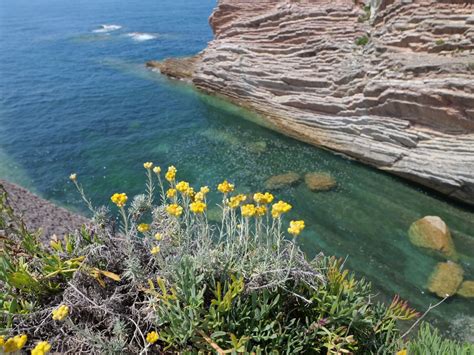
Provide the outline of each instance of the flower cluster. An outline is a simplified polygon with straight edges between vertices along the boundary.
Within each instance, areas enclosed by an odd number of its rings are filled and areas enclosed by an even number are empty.
[[[51,350],[51,345],[46,341],[40,341],[31,351],[31,355],[43,355],[47,353]]]
[[[61,321],[65,319],[68,316],[69,312],[69,307],[66,305],[60,305],[59,307],[52,311],[52,319],[57,321]]]
[[[153,172],[156,174],[160,174],[161,172],[161,167],[157,166],[156,165],[153,169]]]
[[[177,192],[178,191],[174,188],[171,188],[167,190],[166,193],[167,198],[174,198],[176,196]]]
[[[228,204],[228,206],[232,209],[236,209],[240,204],[246,200],[246,196],[242,194],[238,194],[240,195],[233,196],[229,199]]]
[[[302,220],[295,220],[297,221],[292,220],[291,222],[290,220],[290,226],[287,231],[295,237],[301,233],[301,232],[305,227],[305,222]]]
[[[202,187],[201,187],[199,192],[198,192],[194,195],[194,199],[197,201],[204,201],[206,197],[207,193],[211,192],[208,186],[204,186]]]
[[[168,169],[167,173],[165,175],[166,180],[169,182],[174,182],[176,175],[177,170],[174,166],[170,166]]]
[[[255,193],[253,196],[254,201],[259,204],[269,204],[273,201],[274,197],[271,193],[267,192],[263,193],[257,192],[259,193]]]
[[[124,193],[116,193],[112,195],[111,200],[114,204],[116,204],[118,208],[124,207],[128,199],[127,195]]]
[[[182,193],[185,194],[189,191],[190,187],[189,183],[184,181],[181,181],[176,184],[176,190],[177,190]]]
[[[153,163],[151,162],[145,162],[143,165],[145,169],[149,170],[150,169],[153,167]]]
[[[278,202],[272,205],[272,211],[271,211],[273,219],[274,218],[278,218],[284,213],[286,213],[290,211],[292,207],[291,205],[283,201],[278,201]]]
[[[77,180],[77,175],[78,174],[74,173],[70,175],[69,178],[70,180],[74,182],[75,181]]]
[[[3,348],[3,352],[8,353],[17,351],[22,349],[26,343],[28,338],[27,339],[27,335],[23,334],[21,335],[17,335],[13,337],[8,339],[5,341],[3,337],[0,337],[0,344]]]
[[[224,180],[223,182],[219,184],[217,188],[218,190],[219,191],[224,194],[229,193],[233,191],[234,191],[234,184],[229,183],[227,180]]]
[[[155,255],[159,253],[161,249],[160,246],[155,246],[150,250],[152,251],[150,251],[152,255]]]
[[[142,233],[148,232],[150,229],[150,225],[145,223],[142,223],[137,226],[137,230]]]
[[[205,212],[207,205],[203,202],[198,200],[196,201],[191,203],[190,205],[190,209],[193,213],[197,214],[201,214]]]
[[[241,207],[241,213],[243,217],[252,217],[254,216],[256,212],[256,208],[254,204],[246,204]]]
[[[168,213],[173,216],[178,217],[183,213],[183,207],[179,206],[179,205],[175,203],[167,206],[166,209],[167,213]]]
[[[153,332],[149,332],[146,337],[146,341],[150,344],[153,344],[158,341],[159,337],[158,333],[155,331],[151,331]]]

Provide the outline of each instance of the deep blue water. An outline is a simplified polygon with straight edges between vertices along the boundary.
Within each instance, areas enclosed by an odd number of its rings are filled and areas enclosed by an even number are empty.
[[[209,0],[149,0],[120,2],[108,0],[1,0],[0,6],[0,177],[24,185],[45,197],[75,210],[84,211],[68,179],[70,172],[77,172],[85,188],[98,204],[107,203],[111,194],[123,190],[130,195],[142,191],[144,179],[143,161],[152,161],[163,166],[173,164],[178,167],[180,177],[198,186],[204,184],[214,186],[225,177],[234,181],[242,192],[261,190],[265,179],[274,174],[293,171],[303,174],[310,171],[330,172],[338,182],[338,189],[325,193],[310,193],[304,184],[281,191],[280,196],[292,202],[294,209],[290,217],[304,218],[308,226],[300,239],[303,247],[310,257],[321,251],[347,258],[347,266],[373,281],[381,298],[387,300],[397,293],[421,311],[437,299],[425,292],[425,283],[438,259],[412,246],[407,239],[407,229],[413,221],[426,215],[440,215],[452,230],[456,246],[463,255],[461,261],[467,279],[474,279],[474,211],[442,199],[406,182],[330,153],[293,140],[253,123],[254,117],[221,101],[205,97],[186,85],[170,81],[143,67],[146,60],[195,54],[204,48],[212,36],[207,20],[215,4]],[[431,318],[446,329],[466,316],[474,316],[474,309],[469,301],[455,297],[433,311]],[[101,24],[122,26],[111,32],[97,32]]]

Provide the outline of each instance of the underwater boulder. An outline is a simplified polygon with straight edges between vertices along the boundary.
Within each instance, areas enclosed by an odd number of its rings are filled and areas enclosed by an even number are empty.
[[[297,184],[301,179],[300,175],[294,172],[290,172],[282,174],[273,176],[266,180],[265,185],[266,189],[280,189],[289,186],[293,186]]]
[[[458,295],[467,298],[474,298],[474,281],[464,281],[457,292]]]
[[[454,295],[463,281],[463,277],[464,271],[461,266],[455,263],[449,261],[447,262],[441,262],[437,264],[432,274],[430,275],[428,283],[428,290],[433,293],[442,298]]]
[[[414,222],[410,227],[408,232],[411,243],[417,246],[437,251],[449,259],[456,261],[458,258],[450,232],[444,221],[439,216],[427,216]]]
[[[329,173],[319,172],[314,172],[305,174],[305,182],[308,188],[312,191],[327,191],[332,189],[338,185],[335,180]]]

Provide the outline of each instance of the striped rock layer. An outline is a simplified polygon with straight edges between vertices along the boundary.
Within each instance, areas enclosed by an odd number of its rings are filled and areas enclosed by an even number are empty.
[[[210,19],[215,37],[195,60],[191,79],[195,86],[208,93],[217,94],[259,113],[278,130],[306,142],[340,152],[363,162],[422,184],[461,201],[474,204],[474,1],[373,0],[369,10],[351,0],[220,0]]]

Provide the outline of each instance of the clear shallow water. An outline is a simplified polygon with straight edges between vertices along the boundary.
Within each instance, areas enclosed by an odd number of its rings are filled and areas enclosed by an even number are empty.
[[[201,95],[188,86],[168,80],[144,68],[145,60],[194,54],[203,49],[212,35],[206,21],[215,3],[208,0],[147,0],[126,2],[83,0],[79,1],[49,0],[3,0],[0,4],[0,177],[26,186],[47,198],[76,210],[83,210],[67,177],[72,172],[77,172],[85,188],[98,204],[107,203],[112,192],[124,191],[131,195],[142,191],[144,180],[143,162],[149,160],[164,166],[175,164],[181,177],[196,185],[207,184],[214,186],[224,178],[230,178],[242,192],[261,190],[268,176],[289,171],[299,172],[322,171],[331,173],[339,183],[337,190],[324,193],[310,193],[303,184],[281,191],[278,196],[290,201],[294,208],[289,218],[303,218],[308,224],[299,242],[310,257],[321,251],[347,258],[347,266],[373,281],[383,300],[399,294],[419,310],[438,300],[425,292],[424,285],[438,259],[412,246],[407,239],[407,230],[412,222],[426,215],[440,215],[452,230],[457,248],[465,256],[460,260],[468,279],[474,279],[474,211],[447,202],[399,179],[288,138],[246,120],[252,117],[230,105]],[[431,317],[447,330],[451,322],[474,313],[471,301],[453,298],[433,311]]]

